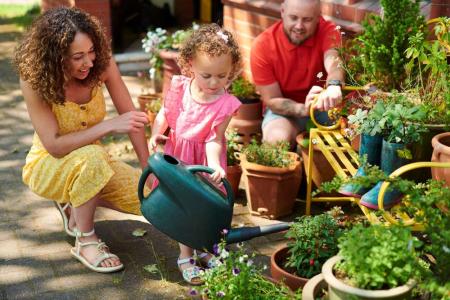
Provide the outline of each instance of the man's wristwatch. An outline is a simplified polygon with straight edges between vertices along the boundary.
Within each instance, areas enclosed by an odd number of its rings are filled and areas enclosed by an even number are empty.
[[[328,80],[326,85],[327,87],[330,86],[340,86],[342,89],[342,82],[340,80],[336,79],[330,79],[332,80]]]

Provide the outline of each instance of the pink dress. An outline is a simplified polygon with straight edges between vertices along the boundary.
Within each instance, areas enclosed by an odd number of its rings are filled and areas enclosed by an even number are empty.
[[[172,78],[171,86],[166,95],[164,102],[165,115],[170,129],[169,138],[165,146],[165,153],[172,155],[188,165],[198,164],[207,166],[206,147],[206,143],[216,139],[216,129],[225,119],[237,111],[241,103],[236,97],[226,92],[217,99],[209,103],[200,103],[193,99],[190,90],[191,78],[179,75]],[[220,163],[225,172],[227,168],[226,149],[226,142],[223,138],[222,145],[222,151],[220,157]]]

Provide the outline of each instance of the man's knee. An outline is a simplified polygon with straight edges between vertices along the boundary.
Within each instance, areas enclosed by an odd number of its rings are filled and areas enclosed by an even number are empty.
[[[288,142],[292,144],[295,140],[296,130],[294,127],[290,126],[276,126],[276,124],[269,124],[263,128],[263,141],[269,143],[274,144],[280,142]]]

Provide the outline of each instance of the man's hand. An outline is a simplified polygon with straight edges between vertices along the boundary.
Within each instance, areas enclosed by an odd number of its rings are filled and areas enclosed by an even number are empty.
[[[309,113],[310,107],[313,103],[315,101],[316,97],[320,96],[320,95],[324,90],[322,87],[318,86],[313,86],[306,97],[305,102],[306,115],[304,116],[309,116]],[[314,107],[317,109],[317,102]]]
[[[319,94],[319,98],[314,107],[319,110],[322,111],[327,111],[332,108],[336,107],[338,105],[342,102],[342,95],[341,88],[340,86],[330,85]]]

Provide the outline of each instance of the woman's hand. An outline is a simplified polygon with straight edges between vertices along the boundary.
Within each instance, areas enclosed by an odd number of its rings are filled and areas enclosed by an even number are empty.
[[[160,144],[164,144],[167,139],[168,141],[168,137],[162,134],[156,134],[151,136],[149,143],[150,149],[155,150],[159,143]]]
[[[226,174],[225,170],[222,167],[218,166],[209,166],[216,171],[210,175],[211,180],[218,185],[222,184],[221,183],[221,179],[224,178],[225,178]]]
[[[118,116],[108,121],[112,123],[113,130],[112,131],[116,133],[136,133],[140,131],[149,121],[146,113],[138,111],[129,111]]]

